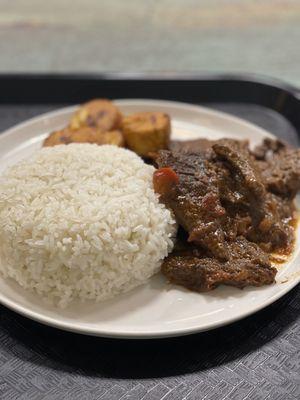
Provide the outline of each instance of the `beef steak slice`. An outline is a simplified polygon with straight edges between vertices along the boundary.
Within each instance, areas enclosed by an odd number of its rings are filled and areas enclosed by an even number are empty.
[[[217,257],[224,259],[228,258],[225,242],[224,232],[222,228],[223,219],[225,211],[220,202],[217,181],[219,179],[214,166],[206,157],[203,153],[188,153],[180,152],[160,151],[156,161],[160,169],[167,167],[171,168],[177,174],[179,183],[171,191],[169,185],[163,186],[159,184],[159,172],[154,174],[154,187],[157,188],[163,202],[174,211],[176,218],[179,223],[189,234],[189,241],[195,242],[208,249]]]
[[[275,281],[276,269],[271,266],[268,255],[261,250],[257,245],[248,241],[244,237],[240,237],[235,241],[227,245],[230,258],[226,261],[221,261],[217,259],[197,254],[197,251],[191,248],[172,253],[164,261],[162,267],[162,273],[167,277],[170,282],[180,285],[192,290],[202,292],[211,290],[222,284],[234,286],[241,288],[249,285],[254,286],[262,286],[267,284],[271,284]]]

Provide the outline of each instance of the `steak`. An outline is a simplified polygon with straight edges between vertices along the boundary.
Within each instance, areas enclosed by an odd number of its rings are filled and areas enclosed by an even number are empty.
[[[154,188],[163,203],[174,212],[177,221],[186,233],[186,237],[180,249],[176,248],[164,261],[162,270],[171,282],[183,285],[191,289],[199,291],[210,290],[221,284],[233,285],[241,288],[248,285],[260,286],[274,282],[276,271],[270,264],[269,253],[282,248],[290,248],[294,240],[294,230],[290,224],[294,210],[292,200],[300,186],[300,152],[290,148],[278,141],[267,140],[253,151],[249,149],[247,141],[239,141],[232,139],[223,139],[215,141],[201,140],[182,142],[171,142],[171,151],[160,151],[155,160],[158,168],[153,177]]]
[[[257,164],[251,156],[251,152],[240,154],[226,146],[218,144],[214,144],[213,149],[217,156],[227,163],[227,167],[231,170],[232,176],[236,184],[236,190],[243,195],[248,207],[247,212],[251,219],[251,224],[248,228],[248,231],[244,232],[244,236],[253,241],[262,245],[262,247],[266,248],[270,251],[283,246],[288,246],[293,238],[293,233],[291,228],[281,216],[280,210],[283,206],[282,201],[277,197],[268,192],[263,177]],[[291,213],[285,217],[291,219]]]
[[[225,165],[231,171],[231,175],[235,183],[235,190],[242,194],[245,202],[249,205],[249,210],[253,219],[257,225],[266,213],[265,201],[266,199],[266,190],[263,184],[259,173],[251,163],[250,159],[229,148],[230,147],[220,144],[214,144],[213,148],[218,158],[226,163]]]
[[[253,156],[254,156],[256,160],[264,160],[271,159],[275,154],[279,154],[283,151],[285,151],[288,146],[288,145],[279,140],[269,139],[271,138],[265,138],[261,144],[255,147],[255,149],[251,152]]]
[[[219,191],[217,182],[219,178],[217,171],[214,165],[205,157],[204,153],[192,153],[161,151],[156,161],[159,167],[163,168],[167,167],[172,169],[178,177],[178,182],[171,190],[167,184],[163,185],[161,183],[163,178],[160,174],[160,170],[154,174],[154,188],[161,196],[161,200],[170,208],[174,211],[177,221],[189,234],[188,241],[195,242],[208,249],[217,257],[224,259],[228,258],[227,250],[225,244],[225,234],[222,228],[224,217],[226,213],[220,202]]]
[[[210,140],[203,138],[204,139],[199,139],[183,141],[178,141],[174,140],[170,142],[169,146],[169,150],[174,151],[195,152],[199,152],[203,153],[203,152],[207,151],[211,152],[213,145],[216,144],[227,145],[227,146],[240,152],[248,152],[249,141],[245,140],[237,140],[228,138],[224,138],[217,140]]]
[[[257,163],[261,171],[261,175],[267,190],[282,197],[291,199],[295,197],[300,188],[300,149],[293,149],[285,148],[278,153],[274,153],[273,156]]]
[[[202,292],[211,290],[222,284],[234,286],[241,288],[249,285],[254,286],[260,286],[273,283],[275,281],[276,269],[271,266],[268,255],[260,249],[257,245],[246,240],[245,238],[240,237],[235,241],[227,245],[230,256],[228,260],[224,262],[214,258],[199,254],[195,249],[187,248],[178,252],[175,252],[167,257],[162,264],[162,273],[167,277],[170,282],[187,287],[189,289]]]

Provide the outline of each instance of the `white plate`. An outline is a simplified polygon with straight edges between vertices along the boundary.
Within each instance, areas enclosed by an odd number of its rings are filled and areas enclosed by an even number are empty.
[[[85,334],[121,338],[151,338],[177,336],[212,329],[233,322],[257,311],[270,304],[293,288],[300,280],[299,243],[297,239],[296,248],[288,263],[280,266],[275,285],[259,288],[248,288],[241,290],[230,287],[221,287],[211,292],[203,294],[193,293],[182,288],[167,284],[164,278],[159,273],[146,284],[112,300],[97,304],[89,303],[84,304],[74,303],[65,310],[57,309],[43,303],[39,297],[22,289],[14,282],[0,278],[0,303],[21,314],[38,321],[58,328]],[[252,144],[258,143],[263,137],[272,135],[256,126],[229,115],[204,108],[175,102],[148,100],[121,100],[116,102],[124,113],[148,110],[159,110],[170,114],[172,119],[173,137],[180,139],[204,137],[211,139],[222,137],[249,138]],[[30,120],[11,129],[0,136],[0,172],[9,165],[29,155],[41,146],[42,141],[48,132],[65,126],[76,107],[71,107],[52,112]]]

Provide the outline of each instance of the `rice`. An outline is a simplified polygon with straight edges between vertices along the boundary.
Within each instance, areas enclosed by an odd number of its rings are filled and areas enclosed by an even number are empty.
[[[154,274],[158,272],[163,259],[173,247],[173,238],[176,232],[176,224],[169,210],[159,202],[152,185],[153,167],[146,164],[133,152],[110,145],[100,146],[89,144],[71,144],[41,149],[32,157],[9,168],[0,179],[0,272],[6,277],[14,278],[23,288],[35,291],[47,301],[64,307],[74,299],[99,301],[110,298],[144,283]]]

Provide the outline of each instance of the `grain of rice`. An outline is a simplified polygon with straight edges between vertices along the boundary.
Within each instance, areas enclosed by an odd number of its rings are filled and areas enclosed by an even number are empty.
[[[35,291],[46,300],[65,308],[73,299],[101,301],[107,299],[144,283],[159,270],[163,258],[171,251],[176,230],[176,223],[169,210],[159,202],[152,185],[153,167],[145,164],[140,158],[131,151],[108,145],[100,146],[89,144],[73,144],[40,149],[30,158],[9,168],[0,178],[0,272],[6,277],[14,278],[23,288]]]

